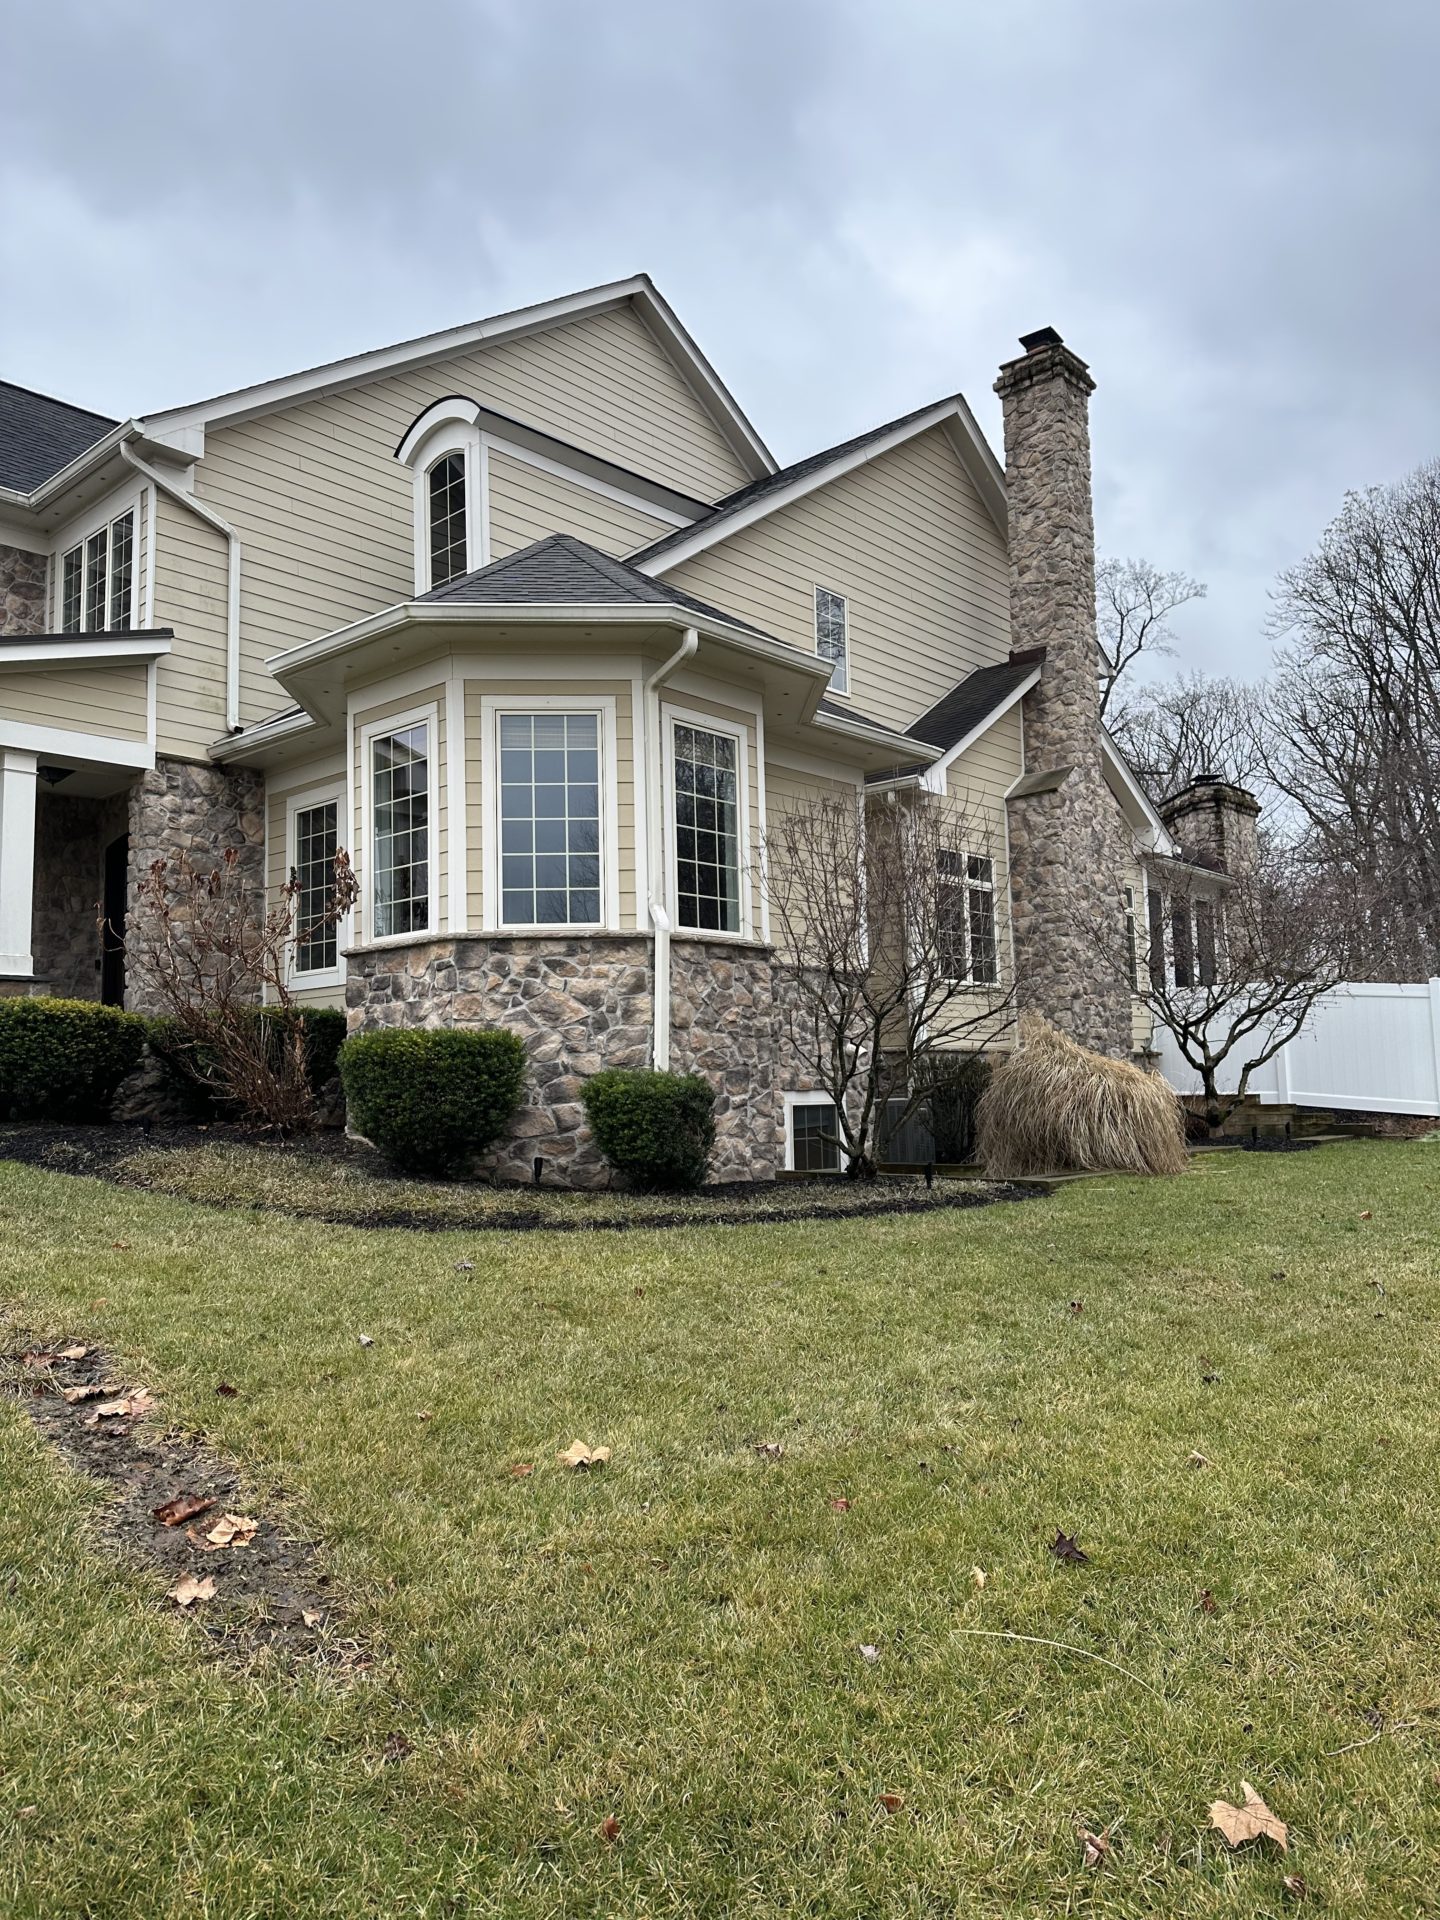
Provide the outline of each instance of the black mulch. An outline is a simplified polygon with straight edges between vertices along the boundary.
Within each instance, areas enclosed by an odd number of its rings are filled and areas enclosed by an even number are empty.
[[[423,1210],[383,1204],[363,1211],[272,1205],[259,1201],[235,1202],[234,1211],[265,1211],[363,1229],[404,1229],[427,1232],[520,1231],[634,1231],[697,1226],[863,1219],[884,1215],[924,1213],[1046,1197],[1049,1189],[1021,1182],[969,1183],[944,1179],[928,1190],[919,1174],[913,1179],[886,1178],[875,1188],[873,1202],[862,1207],[835,1205],[824,1180],[809,1184],[810,1203],[794,1205],[796,1183],[779,1181],[718,1183],[700,1190],[672,1212],[626,1213],[626,1193],[615,1191],[615,1215],[584,1214],[568,1220],[562,1213],[517,1206],[441,1217]],[[191,1150],[228,1141],[298,1158],[340,1160],[362,1171],[385,1177],[389,1172],[377,1154],[335,1132],[323,1131],[292,1142],[268,1139],[237,1126],[142,1128],[132,1126],[11,1123],[0,1125],[0,1157],[51,1172],[102,1178],[142,1191],[164,1192],[121,1165],[144,1148]],[[530,1189],[514,1186],[517,1195]]]
[[[99,1411],[128,1401],[139,1385],[102,1349],[76,1341],[15,1343],[14,1335],[0,1359],[0,1388],[16,1395],[40,1433],[71,1465],[109,1486],[111,1494],[100,1528],[107,1543],[163,1578],[164,1608],[182,1612],[225,1651],[241,1657],[267,1647],[285,1657],[352,1671],[370,1664],[358,1645],[339,1634],[340,1620],[313,1542],[297,1538],[247,1500],[235,1468],[194,1438],[167,1427],[158,1404],[132,1415]],[[229,1515],[259,1522],[247,1545],[209,1546],[205,1536]],[[182,1610],[169,1593],[187,1575],[215,1580],[215,1596]],[[165,1525],[154,1510],[181,1499],[195,1509],[178,1524]],[[64,1359],[65,1348],[84,1349],[80,1358]]]

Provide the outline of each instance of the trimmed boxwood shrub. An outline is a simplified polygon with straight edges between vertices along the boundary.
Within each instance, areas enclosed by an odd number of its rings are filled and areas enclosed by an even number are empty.
[[[144,1046],[147,1024],[140,1017],[96,1002],[46,997],[0,999],[0,1113],[12,1120],[105,1121],[117,1088],[136,1064]]]
[[[664,1071],[609,1069],[592,1076],[584,1085],[582,1099],[594,1138],[609,1163],[640,1189],[693,1189],[703,1182],[715,1139],[714,1090],[704,1077]]]
[[[523,1091],[525,1056],[518,1035],[499,1030],[393,1028],[355,1036],[345,1042],[338,1059],[352,1126],[377,1145],[399,1171],[444,1178],[459,1174],[500,1136]]]
[[[237,1117],[237,1108],[220,1083],[207,1047],[187,1042],[178,1021],[163,1016],[149,1021],[147,1037],[152,1055],[162,1064],[169,1086],[191,1116],[202,1121]],[[259,1021],[269,1031],[278,1031],[280,1021],[298,1019],[304,1032],[309,1084],[318,1100],[338,1073],[338,1055],[347,1033],[345,1012],[332,1008],[302,1008],[256,1007],[244,1016]]]

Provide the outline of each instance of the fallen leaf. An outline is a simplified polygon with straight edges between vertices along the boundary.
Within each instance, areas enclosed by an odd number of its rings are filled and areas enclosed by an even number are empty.
[[[229,1398],[238,1396],[239,1389],[225,1381],[216,1384],[215,1391],[217,1396]]]
[[[375,1344],[373,1338],[365,1334],[358,1335],[358,1344],[363,1348],[369,1348]]]
[[[126,1398],[122,1397],[101,1402],[95,1409],[91,1419],[129,1416],[132,1410],[130,1401]]]
[[[42,1370],[50,1368],[60,1356],[55,1352],[48,1350],[30,1350],[23,1354],[23,1365],[32,1370]]]
[[[189,1494],[179,1494],[152,1509],[153,1517],[164,1526],[172,1528],[185,1523],[210,1509],[214,1504],[213,1499]]]
[[[402,1733],[397,1731],[390,1734],[385,1741],[383,1749],[383,1759],[392,1762],[404,1760],[414,1751],[413,1743]]]
[[[611,1457],[610,1449],[604,1446],[593,1449],[577,1438],[573,1440],[569,1448],[557,1455],[558,1461],[572,1471],[603,1466]]]
[[[533,1474],[534,1470],[533,1463],[517,1462],[510,1465],[506,1470],[509,1476],[518,1479],[526,1478]]]
[[[880,1650],[878,1646],[870,1643],[862,1643],[858,1649],[861,1657],[868,1664],[875,1664],[880,1658]]]
[[[455,1263],[454,1271],[458,1273],[466,1273],[474,1271],[474,1263],[467,1259],[463,1259]]]
[[[1111,1830],[1109,1826],[1096,1834],[1082,1824],[1076,1827],[1077,1835],[1082,1842],[1084,1866],[1095,1870],[1108,1859],[1112,1850]]]
[[[131,1391],[127,1396],[129,1411],[133,1417],[140,1417],[149,1412],[155,1404],[155,1397],[147,1390],[142,1387]]]
[[[620,1835],[620,1827],[617,1817],[611,1813],[602,1822],[598,1830],[600,1836],[608,1842],[614,1842],[618,1840]]]
[[[1286,1270],[1281,1269],[1273,1270],[1270,1277],[1272,1281],[1283,1281],[1286,1277]]]
[[[902,1809],[905,1803],[902,1795],[890,1792],[884,1792],[876,1795],[876,1802],[886,1813],[891,1814],[895,1813]]]
[[[1077,1565],[1088,1564],[1091,1557],[1078,1544],[1076,1537],[1067,1535],[1062,1531],[1057,1529],[1055,1540],[1050,1545],[1051,1554],[1064,1563]]]
[[[1285,1875],[1282,1880],[1282,1888],[1286,1895],[1293,1899],[1302,1900],[1308,1896],[1308,1885],[1300,1874]]]
[[[784,1443],[777,1441],[769,1441],[755,1444],[754,1451],[761,1458],[769,1460],[777,1460],[784,1455]]]
[[[843,1496],[830,1499],[830,1507],[837,1512],[846,1512],[850,1510],[851,1502],[849,1498]]]
[[[321,1624],[324,1616],[320,1611],[302,1609],[302,1622],[306,1627],[313,1628]]]
[[[426,1422],[431,1420],[433,1416],[431,1412],[427,1410],[417,1411],[416,1417],[421,1421]]]
[[[1202,1591],[1197,1605],[1200,1611],[1208,1615],[1214,1615],[1218,1609],[1218,1605],[1211,1589],[1207,1588]]]
[[[216,1548],[248,1546],[258,1532],[259,1522],[245,1516],[226,1512],[206,1535],[207,1545]]]
[[[118,1240],[110,1243],[112,1250],[130,1250],[132,1243],[126,1241]]]
[[[61,1350],[59,1357],[68,1361],[77,1361],[85,1358],[91,1349],[84,1345],[72,1345]]]
[[[1372,1219],[1373,1215],[1372,1210],[1366,1209],[1361,1212],[1358,1217],[1363,1221],[1368,1221]]]
[[[106,1389],[99,1384],[84,1384],[61,1389],[62,1397],[68,1404],[76,1404],[105,1395]]]
[[[216,1584],[212,1577],[198,1578],[192,1574],[185,1574],[168,1595],[180,1608],[188,1608],[198,1601],[207,1601],[215,1596]]]
[[[1211,1467],[1212,1463],[1205,1455],[1197,1450],[1192,1450],[1187,1457],[1186,1464],[1192,1468],[1198,1469]]]
[[[977,1565],[972,1568],[971,1576],[972,1582],[978,1590],[983,1590],[986,1584],[987,1576],[986,1571]]]
[[[1082,1299],[1076,1298],[1069,1301],[1068,1306],[1068,1310],[1071,1314],[1076,1316],[1080,1315],[1083,1311],[1084,1304]]]
[[[1241,1780],[1244,1807],[1237,1807],[1220,1799],[1212,1803],[1209,1810],[1211,1826],[1218,1830],[1230,1848],[1235,1849],[1253,1840],[1264,1838],[1274,1841],[1282,1852],[1288,1851],[1288,1826],[1272,1813],[1264,1801],[1249,1782]]]

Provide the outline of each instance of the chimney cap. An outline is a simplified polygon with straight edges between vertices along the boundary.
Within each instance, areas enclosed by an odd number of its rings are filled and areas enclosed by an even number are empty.
[[[1064,344],[1063,339],[1059,332],[1052,327],[1047,326],[1033,332],[1020,336],[1020,343],[1027,353],[1033,353],[1048,347],[1060,346]]]

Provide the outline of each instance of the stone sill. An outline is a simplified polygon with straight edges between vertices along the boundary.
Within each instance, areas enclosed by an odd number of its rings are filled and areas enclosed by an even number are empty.
[[[602,928],[585,931],[558,931],[552,934],[541,931],[477,930],[428,932],[367,944],[358,944],[342,949],[343,960],[383,959],[389,953],[403,953],[424,947],[483,943],[490,949],[521,945],[527,946],[603,944],[641,941],[648,947],[655,937],[651,929],[615,929]],[[671,949],[704,949],[718,954],[731,951],[752,954],[773,952],[773,944],[756,939],[688,931],[671,933]]]

